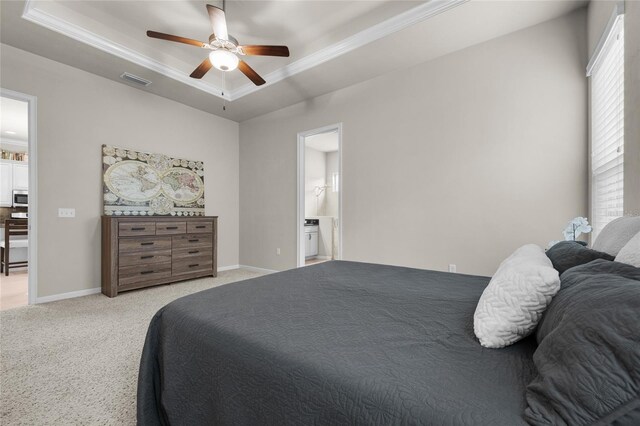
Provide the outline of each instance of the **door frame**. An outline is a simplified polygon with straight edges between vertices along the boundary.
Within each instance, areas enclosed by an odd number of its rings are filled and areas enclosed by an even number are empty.
[[[342,123],[341,122],[310,130],[297,133],[297,191],[296,234],[297,238],[296,253],[296,266],[301,267],[305,265],[304,244],[305,194],[305,138],[314,135],[336,131],[338,137],[338,167],[339,179],[338,210],[338,255],[336,259],[343,259],[343,237],[342,232],[343,226],[343,194],[344,183],[342,165]]]
[[[35,304],[37,299],[37,230],[38,226],[37,213],[37,191],[38,187],[37,172],[37,97],[8,89],[0,88],[0,97],[4,97],[28,103],[28,140],[29,194],[29,209],[28,260],[28,305]]]

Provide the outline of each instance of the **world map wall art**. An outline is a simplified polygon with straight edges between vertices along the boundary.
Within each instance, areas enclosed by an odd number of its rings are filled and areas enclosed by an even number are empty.
[[[161,154],[154,154],[118,147],[102,145],[104,215],[142,216],[153,215],[200,216],[205,214],[204,186],[204,162],[174,158]]]

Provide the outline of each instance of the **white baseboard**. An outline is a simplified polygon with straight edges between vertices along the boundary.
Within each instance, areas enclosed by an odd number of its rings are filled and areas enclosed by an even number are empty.
[[[218,267],[217,270],[219,272],[238,269],[240,268],[240,265],[230,265],[228,266]]]
[[[38,304],[79,297],[101,293],[101,288],[99,287],[76,291],[53,295],[40,297],[36,297],[35,303]],[[217,272],[240,269],[240,268],[262,273],[273,273],[278,271],[273,270],[242,265],[231,265],[229,266],[219,267]]]
[[[47,296],[39,297],[36,298],[35,303],[38,304],[51,302],[61,300],[79,297],[100,293],[102,289],[99,287],[94,288],[76,291],[59,294]]]
[[[253,272],[266,273],[275,273],[280,271],[262,268],[246,265],[239,265],[240,269],[245,269]]]

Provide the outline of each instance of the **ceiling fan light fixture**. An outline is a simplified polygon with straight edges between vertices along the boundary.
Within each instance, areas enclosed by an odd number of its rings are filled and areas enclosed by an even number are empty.
[[[240,45],[234,37],[228,34],[223,0],[223,8],[206,4],[212,30],[208,43],[193,39],[149,30],[147,36],[153,38],[190,45],[211,51],[208,58],[204,59],[190,75],[193,79],[202,79],[212,67],[224,72],[231,71],[238,69],[258,87],[267,82],[243,60],[236,55],[290,57],[288,46],[264,45]]]
[[[211,64],[217,69],[223,71],[231,71],[235,70],[238,66],[239,60],[237,56],[233,53],[229,51],[223,49],[219,49],[210,52],[209,57]]]

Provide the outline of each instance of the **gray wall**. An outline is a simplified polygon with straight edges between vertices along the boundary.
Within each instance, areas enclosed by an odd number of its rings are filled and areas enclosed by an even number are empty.
[[[589,59],[592,56],[614,10],[617,2],[609,0],[591,0],[588,7],[587,22],[588,48]]]
[[[206,214],[219,216],[219,263],[221,267],[238,264],[238,227],[239,179],[238,124],[186,106],[3,44],[1,48],[1,87],[37,96],[38,102],[38,277],[38,297],[100,287],[100,221],[102,202],[101,144],[110,144],[205,161]],[[58,207],[72,207],[76,209],[76,219],[57,218]]]
[[[625,6],[625,149],[624,166],[625,170],[624,183],[624,208],[626,214],[640,215],[640,1],[626,1]]]
[[[561,231],[570,218],[587,213],[587,86],[584,74],[587,55],[585,10],[469,48],[409,69],[392,73],[241,123],[240,130],[240,263],[271,269],[288,269],[296,266],[296,133],[343,121],[343,246],[345,259],[403,265],[442,270],[454,262],[463,273],[492,274],[501,260],[520,245],[531,242],[546,245],[549,240],[561,238]]]

